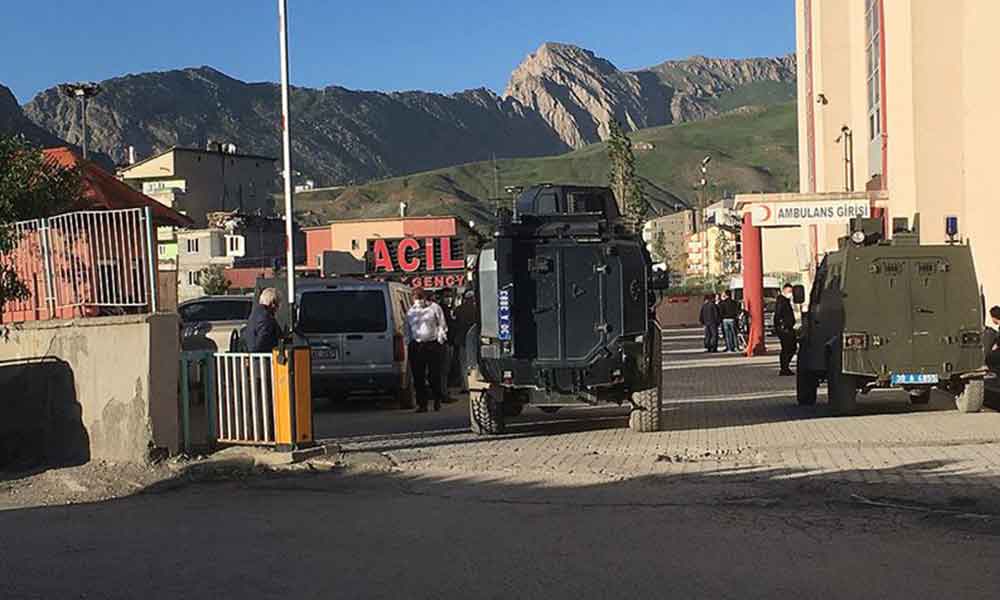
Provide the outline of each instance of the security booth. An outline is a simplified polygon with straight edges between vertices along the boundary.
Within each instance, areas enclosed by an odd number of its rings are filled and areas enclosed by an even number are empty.
[[[742,217],[742,272],[745,304],[750,316],[750,329],[747,346],[747,356],[759,355],[766,351],[764,339],[764,272],[799,272],[806,289],[810,287],[823,254],[837,248],[838,240],[847,234],[851,219],[885,216],[888,205],[888,194],[883,190],[860,192],[739,194],[735,199],[735,207]]]

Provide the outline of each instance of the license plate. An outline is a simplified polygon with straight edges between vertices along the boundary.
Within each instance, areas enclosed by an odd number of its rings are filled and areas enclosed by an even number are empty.
[[[512,336],[512,321],[511,317],[512,303],[512,291],[509,289],[502,289],[498,291],[498,339],[502,341],[510,341]]]
[[[337,360],[338,354],[336,349],[313,349],[311,352],[311,358],[318,360]]]
[[[917,374],[902,373],[898,374],[893,374],[891,378],[892,385],[911,385],[936,384],[939,382],[939,378],[937,374]]]

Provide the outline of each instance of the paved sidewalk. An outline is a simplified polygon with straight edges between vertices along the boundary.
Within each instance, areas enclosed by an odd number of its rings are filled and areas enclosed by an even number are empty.
[[[383,452],[404,469],[549,476],[579,476],[621,479],[653,475],[711,477],[715,474],[728,480],[813,479],[867,483],[911,484],[928,483],[1000,487],[1000,414],[989,408],[978,414],[962,414],[955,411],[950,398],[936,392],[930,406],[911,407],[904,392],[875,393],[860,397],[857,417],[831,417],[822,391],[817,407],[798,407],[794,399],[794,378],[777,377],[777,355],[748,359],[739,355],[699,353],[700,335],[694,330],[676,330],[666,333],[663,432],[638,435],[626,429],[627,410],[615,407],[565,409],[553,418],[532,409],[510,422],[508,435],[483,439],[468,432],[465,406],[451,406],[435,418],[434,427],[418,431],[402,431],[407,415],[389,414],[383,418],[395,419],[395,431],[382,434],[337,436],[346,449]]]

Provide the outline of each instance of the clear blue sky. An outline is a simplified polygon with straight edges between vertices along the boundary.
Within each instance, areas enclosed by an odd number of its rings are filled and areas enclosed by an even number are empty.
[[[544,41],[569,42],[591,49],[621,68],[638,68],[694,54],[731,57],[779,55],[794,49],[794,0],[400,0],[289,0],[292,71],[293,84],[316,87],[334,84],[354,89],[454,91],[483,86],[501,93],[512,68]],[[244,81],[278,80],[277,0],[4,0],[0,14],[0,82],[12,89],[22,104],[43,89],[64,81],[99,80],[130,73],[208,64]]]

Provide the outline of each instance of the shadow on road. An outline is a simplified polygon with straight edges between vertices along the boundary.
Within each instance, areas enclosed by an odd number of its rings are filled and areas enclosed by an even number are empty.
[[[650,597],[787,597],[790,590],[808,597],[992,597],[999,531],[1000,511],[987,486],[924,486],[914,498],[914,488],[843,483],[843,472],[816,474],[796,469],[735,467],[707,474],[652,475],[604,482],[519,478],[503,474],[446,474],[344,471],[253,476],[198,486],[159,485],[138,496],[104,503],[0,512],[0,530],[18,544],[0,549],[0,575],[8,597],[322,597],[434,598],[491,596],[563,598]],[[943,458],[879,470],[882,476],[950,475],[960,472],[958,464]],[[977,482],[996,486],[995,476]],[[84,552],[87,560],[67,559]]]

